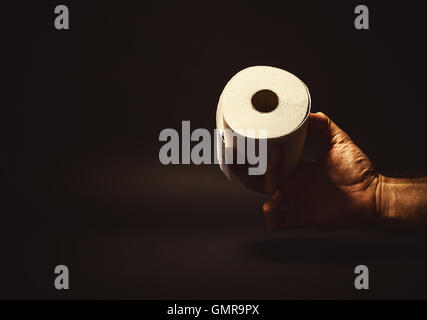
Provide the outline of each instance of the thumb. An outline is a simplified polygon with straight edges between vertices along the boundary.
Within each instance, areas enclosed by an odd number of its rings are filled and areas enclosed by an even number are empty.
[[[316,113],[311,113],[309,118],[308,129],[309,132],[317,136],[330,147],[337,143],[346,141],[351,140],[349,136],[340,128],[327,116],[321,112]]]

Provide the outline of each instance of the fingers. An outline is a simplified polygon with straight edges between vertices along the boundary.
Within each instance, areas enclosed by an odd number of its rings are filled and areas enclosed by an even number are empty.
[[[349,136],[332,121],[322,112],[316,113],[311,113],[309,118],[308,129],[309,132],[319,137],[325,143],[329,146],[333,145],[344,140],[350,140]]]
[[[262,209],[265,216],[267,225],[270,230],[286,229],[311,226],[315,223],[312,221],[314,209],[312,203],[314,195],[310,186],[315,182],[316,164],[314,161],[307,162],[301,161],[294,171],[280,182],[280,189],[275,190],[270,200],[265,202]]]
[[[288,207],[282,207],[283,203],[280,205],[271,200],[264,204],[263,209],[266,220],[266,223],[269,230],[280,230],[293,229],[307,227],[311,227],[315,226],[314,215],[302,211],[298,208],[293,206],[292,203],[288,204]],[[278,202],[280,200],[275,200]]]
[[[263,212],[265,216],[268,229],[273,230],[281,229],[285,228],[283,221],[280,216],[279,212],[283,204],[284,200],[283,194],[277,189],[273,194],[271,199],[263,204]]]
[[[280,167],[282,156],[280,148],[277,145],[271,152],[268,158],[267,170],[265,174],[264,183],[264,192],[268,194],[272,194],[277,187],[278,183],[280,179]]]
[[[264,203],[263,207],[263,211],[265,215],[269,215],[273,214],[279,210],[281,206],[283,201],[283,197],[280,191],[278,190],[276,190],[273,194],[271,199]]]
[[[269,230],[275,230],[292,229],[306,226],[308,222],[304,221],[305,217],[299,212],[293,208],[289,203],[287,208],[282,206],[288,201],[284,201],[284,196],[279,193],[275,193],[273,198],[265,203],[263,207],[263,211],[266,219],[266,223]]]
[[[255,192],[268,194],[272,194],[277,187],[280,181],[281,177],[280,173],[281,163],[281,159],[283,159],[282,151],[280,147],[276,145],[271,151],[267,159],[267,172],[263,175],[248,175],[248,164],[240,164],[234,163],[228,165],[231,172],[250,190]],[[233,159],[237,159],[237,151],[233,150]]]
[[[265,216],[266,220],[267,227],[271,230],[276,230],[294,228],[300,226],[298,218],[295,214],[295,212],[291,212],[290,203],[291,200],[288,192],[281,190],[276,190],[273,194],[271,199],[263,204],[263,212]]]

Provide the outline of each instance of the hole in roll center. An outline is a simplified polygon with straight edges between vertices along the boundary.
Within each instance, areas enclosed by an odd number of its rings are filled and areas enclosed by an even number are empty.
[[[266,89],[264,89],[257,92],[252,96],[251,101],[253,108],[258,111],[263,113],[270,112],[276,109],[278,105],[278,101],[279,101],[278,97],[273,91]]]

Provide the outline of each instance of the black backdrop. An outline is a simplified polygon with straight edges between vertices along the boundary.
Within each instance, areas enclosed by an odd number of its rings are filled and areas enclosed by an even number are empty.
[[[314,231],[310,230],[270,233],[266,231],[260,209],[263,197],[244,190],[239,184],[227,182],[218,167],[213,165],[186,165],[162,166],[158,159],[160,131],[166,127],[180,129],[182,120],[191,120],[191,128],[214,129],[217,100],[226,82],[238,71],[251,65],[270,65],[285,69],[299,76],[311,90],[313,112],[323,111],[345,130],[371,159],[381,172],[387,175],[414,175],[426,173],[425,131],[426,105],[424,100],[426,63],[424,12],[420,6],[410,2],[400,4],[365,2],[370,11],[370,30],[358,31],[353,27],[355,1],[315,2],[283,0],[274,4],[263,2],[188,2],[102,1],[29,2],[2,8],[7,17],[2,49],[6,54],[7,69],[1,110],[2,150],[1,259],[0,296],[23,298],[103,297],[114,298],[282,298],[427,297],[423,234],[398,233],[381,230]],[[366,264],[373,269],[372,289],[367,293],[354,291],[353,270],[356,264]],[[70,291],[55,291],[53,269],[56,264],[66,264],[70,269]],[[54,6],[65,3],[70,8],[70,30],[60,32],[54,28]]]

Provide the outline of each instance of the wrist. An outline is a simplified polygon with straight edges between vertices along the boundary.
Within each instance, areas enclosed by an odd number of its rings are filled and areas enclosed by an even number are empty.
[[[385,187],[385,178],[382,174],[378,174],[375,191],[375,206],[376,210],[375,211],[375,215],[382,219],[386,218],[385,209],[384,211],[385,201],[385,195],[384,191]]]
[[[407,191],[408,185],[406,179],[396,178],[392,178],[384,176],[379,174],[378,182],[376,190],[376,200],[377,214],[380,218],[385,219],[392,219],[401,218],[401,212],[405,205],[402,201],[401,196]]]
[[[377,216],[381,217],[382,219],[408,221],[406,222],[414,221],[427,220],[427,202],[426,198],[427,186],[427,177],[411,178],[396,178],[386,177],[379,174],[376,187],[375,198],[376,210]]]

